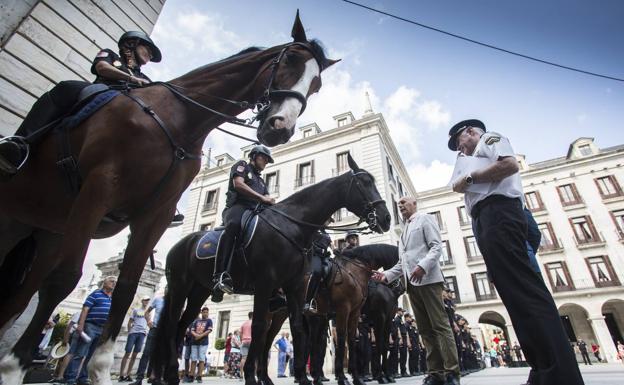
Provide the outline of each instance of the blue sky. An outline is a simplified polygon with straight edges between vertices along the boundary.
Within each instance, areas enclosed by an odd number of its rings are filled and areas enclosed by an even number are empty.
[[[569,144],[580,136],[594,136],[599,147],[624,143],[621,125],[624,115],[624,83],[598,78],[548,66],[498,52],[370,12],[338,0],[296,1],[213,1],[167,0],[152,36],[163,52],[163,62],[146,66],[145,70],[153,80],[169,80],[201,65],[223,58],[251,45],[270,46],[290,41],[290,30],[298,7],[309,38],[320,38],[331,57],[344,59],[323,73],[323,90],[309,100],[308,108],[298,121],[300,125],[315,121],[325,130],[333,128],[331,116],[350,110],[359,118],[364,110],[364,91],[370,92],[374,110],[384,114],[395,142],[418,190],[443,186],[450,177],[455,157],[446,147],[448,128],[457,121],[468,118],[480,118],[489,129],[509,136],[517,153],[525,154],[529,163],[565,155]],[[476,40],[546,60],[624,79],[624,1],[604,1],[376,1],[360,0],[363,4]],[[94,242],[88,254],[91,261],[110,257],[125,247],[127,231],[113,238]],[[204,146],[213,149],[213,155],[228,151],[237,157],[245,143],[214,131]],[[157,246],[160,259],[180,236],[180,228],[168,230]],[[178,206],[184,211],[186,194]],[[251,137],[253,131],[241,131]]]

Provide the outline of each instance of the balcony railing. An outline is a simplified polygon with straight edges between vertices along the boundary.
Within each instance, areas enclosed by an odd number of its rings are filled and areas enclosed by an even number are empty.
[[[466,220],[464,220],[460,218],[460,226],[464,227],[465,226],[470,226],[472,223],[470,218],[466,218]]]
[[[344,173],[349,170],[346,168],[336,168],[332,169],[332,176],[335,177],[340,175]]]
[[[296,188],[312,184],[315,182],[315,177],[313,176],[308,176],[296,179],[295,180],[295,188]]]
[[[483,293],[485,294],[479,293],[475,293],[476,299],[478,301],[483,301],[496,299],[498,298],[496,293],[494,292],[490,292],[492,293]]]
[[[599,232],[594,236],[590,238],[579,239],[575,233],[574,237],[576,245],[578,248],[582,248],[594,246],[599,246],[605,243],[604,238],[601,232]]]
[[[203,207],[202,208],[202,212],[206,212],[216,210],[217,208],[217,202],[215,201],[213,202],[211,202],[205,203]]]
[[[445,260],[439,260],[440,266],[450,266],[455,264],[452,258],[453,257],[449,257]]]
[[[540,246],[538,250],[538,253],[546,253],[558,251],[563,249],[562,243],[560,239],[558,238],[553,242],[555,243],[540,245]]]
[[[468,255],[467,258],[467,262],[482,262],[483,260],[483,256],[479,254],[480,255],[473,255],[475,256]]]

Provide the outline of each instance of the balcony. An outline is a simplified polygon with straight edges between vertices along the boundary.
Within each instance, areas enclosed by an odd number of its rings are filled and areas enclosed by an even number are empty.
[[[600,231],[597,235],[589,238],[584,238],[580,239],[575,235],[574,239],[576,245],[578,249],[588,249],[592,248],[601,247],[605,245],[606,243]]]
[[[299,188],[305,186],[315,183],[315,177],[313,176],[306,176],[301,178],[295,179],[295,188]]]
[[[563,251],[563,248],[562,243],[560,239],[558,239],[553,243],[540,245],[539,249],[538,250],[538,254],[543,255],[553,254],[558,253]]]
[[[453,257],[449,257],[445,260],[440,260],[439,262],[441,267],[445,267],[454,266],[455,264],[452,258]]]
[[[343,174],[349,170],[350,169],[344,168],[335,168],[333,169],[332,170],[332,177],[335,177],[340,175]]]
[[[468,255],[470,256],[467,256],[467,263],[470,264],[484,263],[484,260],[482,255],[478,255],[472,256]]]
[[[482,301],[493,300],[497,299],[497,294],[494,292],[490,292],[492,293],[475,293],[476,301]]]
[[[279,185],[271,185],[267,186],[268,193],[271,195],[279,195]]]
[[[205,203],[203,207],[202,208],[202,214],[205,214],[217,210],[217,201],[213,201],[215,202],[211,202]]]

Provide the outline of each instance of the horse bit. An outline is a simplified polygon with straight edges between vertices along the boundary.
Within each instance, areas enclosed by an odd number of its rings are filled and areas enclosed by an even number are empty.
[[[353,177],[350,181],[349,187],[347,191],[350,192],[353,185],[354,184],[365,202],[366,200],[367,202],[364,207],[364,218],[360,217],[360,221],[358,224],[362,222],[362,220],[366,221],[370,229],[374,231],[374,229],[378,227],[378,217],[377,212],[375,206],[379,203],[384,203],[385,205],[385,200],[382,199],[372,200],[367,197],[365,192],[362,186],[357,177],[357,175],[363,174],[370,175],[365,171],[356,171],[358,172],[351,171]]]

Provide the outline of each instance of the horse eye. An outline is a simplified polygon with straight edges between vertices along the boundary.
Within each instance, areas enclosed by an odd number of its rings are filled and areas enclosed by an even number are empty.
[[[296,63],[300,61],[300,56],[293,52],[287,52],[285,55],[286,62],[289,62]]]

